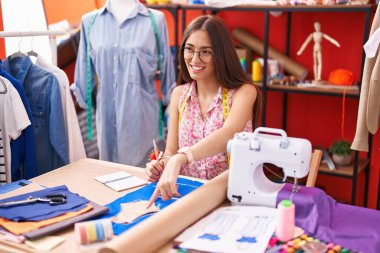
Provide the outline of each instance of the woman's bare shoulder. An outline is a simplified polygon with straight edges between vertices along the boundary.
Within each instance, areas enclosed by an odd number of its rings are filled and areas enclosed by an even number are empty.
[[[179,99],[185,86],[186,85],[178,85],[173,89],[172,94],[172,99],[174,98]]]
[[[243,85],[236,89],[233,95],[233,97],[237,97],[250,95],[256,97],[257,95],[257,89],[254,85],[249,83],[248,83],[243,84]]]

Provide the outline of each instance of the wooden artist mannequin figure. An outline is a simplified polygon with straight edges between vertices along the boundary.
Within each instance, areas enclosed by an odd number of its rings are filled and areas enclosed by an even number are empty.
[[[137,1],[139,0],[110,0],[110,5],[112,13],[117,20],[120,25],[130,14],[136,7],[137,9]]]
[[[322,64],[322,50],[321,43],[323,38],[324,38],[330,42],[338,47],[340,47],[340,45],[336,40],[325,34],[321,32],[321,28],[320,23],[316,22],[314,23],[315,31],[316,32],[311,33],[304,42],[299,50],[298,49],[297,55],[301,55],[306,47],[312,39],[314,40],[313,53],[313,58],[314,66],[313,64],[314,76],[314,81],[317,82],[321,82]]]

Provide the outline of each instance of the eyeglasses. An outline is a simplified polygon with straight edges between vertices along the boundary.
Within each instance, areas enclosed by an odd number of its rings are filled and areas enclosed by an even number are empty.
[[[190,60],[194,58],[195,53],[198,53],[199,59],[204,63],[209,63],[212,59],[213,54],[212,53],[210,50],[204,49],[200,51],[196,51],[194,50],[190,47],[185,47],[184,50],[184,59],[186,60]]]

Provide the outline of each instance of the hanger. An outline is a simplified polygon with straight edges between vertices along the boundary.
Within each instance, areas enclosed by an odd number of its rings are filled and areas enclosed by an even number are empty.
[[[28,57],[29,56],[32,56],[37,57],[38,55],[38,53],[33,50],[33,36],[31,39],[31,50],[27,52]]]
[[[6,94],[7,92],[7,87],[3,79],[0,77],[0,81],[4,89],[5,90],[0,91],[0,94]]]
[[[19,57],[23,58],[27,56],[26,55],[20,51],[20,46],[23,38],[22,36],[19,42],[19,51],[16,52],[9,56],[10,61],[11,60],[15,58]]]

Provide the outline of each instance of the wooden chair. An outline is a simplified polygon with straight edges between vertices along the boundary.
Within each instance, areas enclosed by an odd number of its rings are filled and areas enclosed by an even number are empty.
[[[312,156],[309,169],[309,173],[307,179],[306,186],[309,187],[314,187],[315,183],[318,173],[318,171],[322,157],[323,152],[321,150],[317,149],[315,149],[312,155]]]

